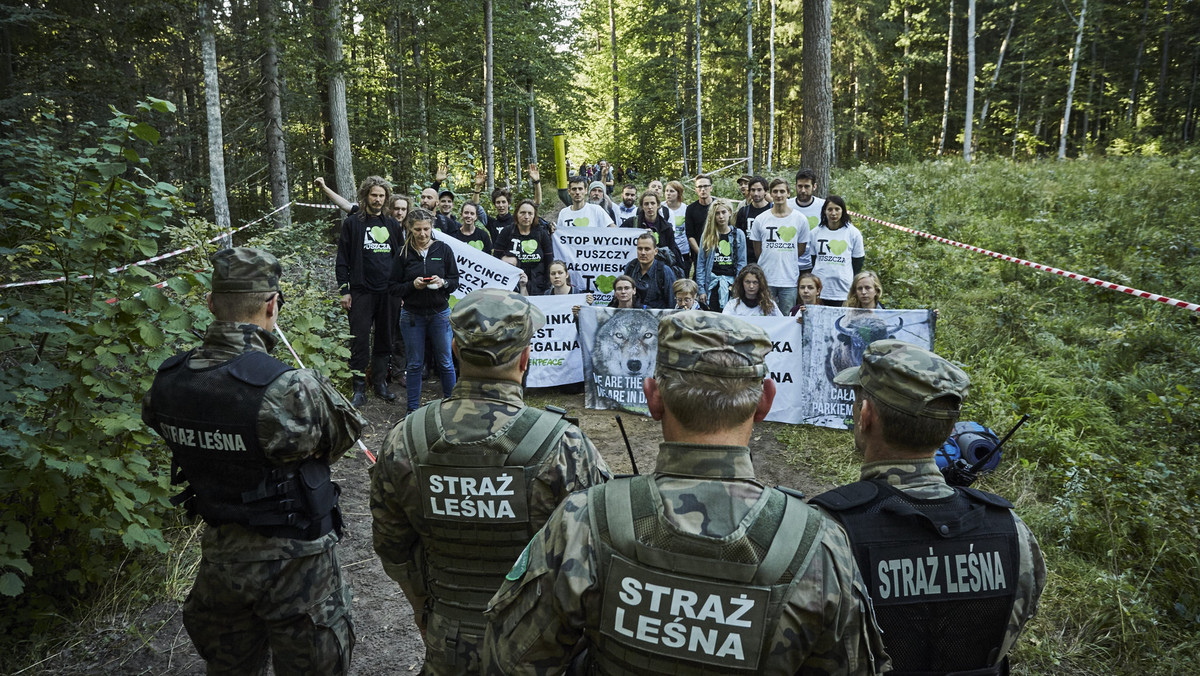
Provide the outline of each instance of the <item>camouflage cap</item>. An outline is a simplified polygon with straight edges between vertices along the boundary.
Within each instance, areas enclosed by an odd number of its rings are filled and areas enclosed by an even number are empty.
[[[213,265],[212,280],[212,292],[217,293],[238,293],[271,292],[279,290],[279,282],[282,275],[281,265],[276,257],[268,252],[245,247],[221,249],[209,258]]]
[[[836,384],[860,386],[876,400],[908,415],[940,419],[957,419],[970,384],[969,377],[961,369],[926,349],[899,340],[888,339],[871,342],[864,354],[861,366],[843,370],[833,379]],[[944,396],[952,396],[958,399],[958,405],[951,409],[927,407],[930,402]]]
[[[691,371],[719,377],[762,378],[768,373],[764,358],[772,350],[772,343],[764,329],[731,316],[698,310],[671,313],[660,320],[658,330],[657,367],[681,371]],[[704,359],[710,353],[723,353],[740,355],[746,359],[744,365],[722,365]]]
[[[473,291],[456,303],[450,315],[450,323],[461,360],[480,366],[492,366],[506,363],[517,357],[528,344],[534,332],[545,325],[546,319],[542,310],[531,304],[524,296],[508,290],[491,288]]]

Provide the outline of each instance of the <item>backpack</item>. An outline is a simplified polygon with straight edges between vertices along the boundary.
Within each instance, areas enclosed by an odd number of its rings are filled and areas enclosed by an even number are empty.
[[[675,259],[674,254],[670,248],[665,247],[659,247],[655,259],[671,269],[674,272],[676,279],[686,279],[687,277],[681,266]]]
[[[1000,440],[993,430],[973,421],[957,422],[949,438],[935,455],[935,460],[940,470],[952,466],[961,458],[969,465],[975,464],[999,445]],[[1000,462],[1002,453],[994,453],[979,470],[980,474],[993,471]]]

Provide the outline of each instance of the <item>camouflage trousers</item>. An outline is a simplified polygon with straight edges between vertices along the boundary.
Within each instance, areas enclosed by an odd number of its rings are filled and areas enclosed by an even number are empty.
[[[336,546],[318,554],[292,559],[218,564],[202,559],[194,586],[184,605],[183,622],[197,650],[207,664],[207,674],[264,674],[270,653],[276,676],[311,674],[334,675],[347,673],[355,640],[350,613],[350,589],[339,568]]]
[[[480,654],[484,638],[482,626],[467,628],[461,627],[458,622],[431,610],[428,617],[426,637],[426,650],[424,666],[421,672],[422,676],[451,676],[463,674],[477,674],[482,673]]]

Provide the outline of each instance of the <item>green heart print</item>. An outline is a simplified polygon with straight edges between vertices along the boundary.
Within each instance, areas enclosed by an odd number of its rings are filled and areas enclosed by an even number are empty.
[[[532,254],[537,251],[538,246],[538,242],[535,240],[524,240],[521,245],[522,250],[527,254]]]
[[[848,246],[847,242],[840,240],[834,240],[829,243],[829,248],[832,253],[836,255],[840,255],[845,252]]]
[[[778,232],[782,240],[786,242],[792,242],[797,232],[796,228],[792,226],[785,226],[778,229]]]
[[[718,243],[717,248],[719,253],[723,256],[729,256],[731,253],[731,247],[729,242],[723,240]]]
[[[819,216],[807,216],[808,221],[810,230],[813,230],[817,228],[819,224]]]
[[[483,242],[479,240],[473,240],[469,242],[469,245],[478,250],[482,251],[484,246]]]
[[[460,299],[452,295],[448,299],[448,305],[452,310],[459,300]]]
[[[390,235],[390,231],[386,227],[380,226],[374,226],[370,229],[370,233],[375,242],[379,243],[383,243],[387,241]]]
[[[613,289],[616,280],[616,276],[606,275],[601,275],[595,278],[595,282],[597,289],[604,293],[611,293]]]
[[[586,227],[590,224],[590,219],[586,217],[579,217],[575,218],[573,223],[574,227]]]

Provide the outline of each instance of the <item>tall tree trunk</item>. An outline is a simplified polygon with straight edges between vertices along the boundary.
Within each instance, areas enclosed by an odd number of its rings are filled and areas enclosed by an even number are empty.
[[[1197,115],[1195,106],[1197,90],[1197,85],[1200,80],[1200,44],[1197,44],[1193,52],[1193,69],[1188,99],[1187,108],[1185,115],[1182,137],[1183,142],[1189,142],[1193,140],[1195,136],[1196,121]]]
[[[801,144],[801,154],[804,166],[813,169],[817,175],[818,193],[823,196],[829,192],[832,157],[832,112],[833,98],[831,78],[831,21],[832,15],[831,0],[803,0],[802,42],[802,110],[803,128]]]
[[[487,189],[490,193],[495,187],[494,111],[494,71],[493,4],[492,0],[484,0],[485,28],[485,100],[484,149],[486,167]]]
[[[285,140],[282,117],[277,46],[275,38],[276,22],[275,0],[259,0],[258,7],[263,34],[264,54],[261,61],[262,80],[265,88],[264,109],[269,180],[273,207],[279,209],[290,202]],[[279,212],[274,219],[277,227],[286,227],[290,222],[290,212],[286,209]]]
[[[521,157],[520,144],[520,116],[521,118],[520,106],[515,106],[514,115],[514,134],[515,170],[515,176],[516,190],[520,191],[522,187],[522,174],[523,176]]]
[[[954,17],[954,0],[950,0],[949,11],[949,24],[946,54],[945,86],[944,103],[942,120],[937,153],[938,157],[943,154],[948,133],[948,121],[950,100],[951,82],[952,52]]]
[[[775,125],[775,44],[776,4],[775,0],[771,0],[770,6],[771,10],[771,18],[769,40],[770,62],[769,101],[769,126],[766,152],[767,154],[767,171],[771,173],[773,166],[773,156]]]
[[[1094,103],[1094,95],[1098,68],[1096,62],[1097,53],[1096,46],[1096,40],[1093,36],[1090,46],[1091,65],[1089,79],[1087,98],[1082,114],[1083,118],[1082,123],[1082,131],[1081,136],[1086,147],[1091,141],[1090,136],[1092,111],[1095,110]]]
[[[1170,41],[1172,29],[1173,9],[1173,0],[1168,0],[1164,20],[1165,24],[1162,39],[1160,73],[1156,107],[1157,111],[1157,122],[1164,123],[1166,119],[1166,93],[1168,89],[1168,65],[1170,61]]]
[[[904,38],[903,51],[903,73],[902,77],[903,85],[903,121],[904,129],[909,129],[911,120],[910,114],[909,73],[910,75],[910,30],[909,26],[910,12],[909,6],[906,3],[903,10],[903,32]]]
[[[986,121],[989,109],[991,94],[996,88],[1011,35],[1014,28],[1017,15],[1018,6],[1020,0],[1014,0],[1011,13],[1009,26],[1003,39],[1000,48],[995,70],[987,93],[985,96],[981,109],[979,125],[982,128]]]
[[[1078,19],[1075,43],[1071,56],[1071,66],[1065,107],[1060,129],[1060,135],[1058,153],[1058,159],[1063,161],[1066,157],[1066,146],[1077,71],[1081,47],[1087,7],[1087,0],[1082,0],[1082,4]]]
[[[976,0],[968,0],[967,41],[967,51],[968,63],[966,79],[966,106],[964,124],[963,151],[964,159],[969,163],[972,159],[972,140],[974,113],[974,97],[976,85],[975,81],[976,73],[975,50],[976,10]]]
[[[1147,33],[1149,6],[1149,0],[1144,0],[1144,5],[1141,24],[1140,39],[1134,61],[1133,74],[1130,92],[1130,99],[1126,114],[1126,121],[1134,124],[1134,115],[1136,111],[1139,94],[1139,88],[1140,70],[1144,55]]]
[[[696,38],[695,42],[696,72],[696,157],[697,176],[703,172],[702,114],[701,63],[701,0],[696,0]]]
[[[535,97],[532,82],[528,85],[529,102],[528,107],[528,136],[530,159],[530,163],[538,163],[536,136],[535,105]]]
[[[327,86],[329,94],[328,112],[331,131],[334,171],[338,194],[345,196],[356,196],[357,190],[354,179],[346,101],[346,88],[343,70],[343,57],[341,33],[341,0],[327,0],[327,13],[320,19],[324,37],[325,58],[327,67]]]
[[[424,175],[421,180],[422,184],[432,175],[436,164],[430,153],[429,142],[429,131],[427,102],[429,82],[429,76],[423,66],[422,55],[426,31],[422,30],[415,15],[410,16],[413,39],[413,55],[414,71],[420,81],[417,87],[417,100],[418,130],[420,142],[420,150],[425,169]]]
[[[1015,160],[1019,136],[1019,132],[1023,105],[1023,93],[1025,62],[1025,50],[1023,45],[1021,56],[1019,74],[1017,105],[1013,129],[1012,152],[1011,158]]]
[[[851,153],[856,160],[860,159],[859,135],[858,131],[859,119],[859,87],[858,68],[857,59],[851,61],[852,103],[852,109],[850,133],[850,143]]]
[[[614,0],[608,0],[610,27],[610,45],[612,57],[613,116],[613,134],[611,139],[614,149],[620,138],[619,105],[619,77],[618,68],[617,35],[615,24],[615,15]]]
[[[211,8],[207,0],[201,0],[198,7],[201,26],[201,42],[204,73],[207,127],[210,184],[212,196],[215,223],[220,230],[228,232],[232,230],[226,185],[223,149],[223,134],[214,23]],[[222,241],[223,246],[228,247],[232,246],[232,237],[230,233]]]
[[[392,74],[392,115],[390,129],[393,146],[395,150],[393,158],[394,163],[392,173],[397,185],[397,190],[407,193],[407,188],[412,182],[412,160],[411,145],[403,138],[406,119],[405,92],[407,88],[404,81],[403,58],[405,47],[403,36],[403,23],[400,8],[394,3],[390,8],[388,17],[390,46],[395,57],[389,60]]]
[[[754,127],[753,104],[753,92],[754,66],[752,30],[753,8],[753,0],[747,0],[747,12],[746,16],[747,32],[747,173],[754,174]]]

